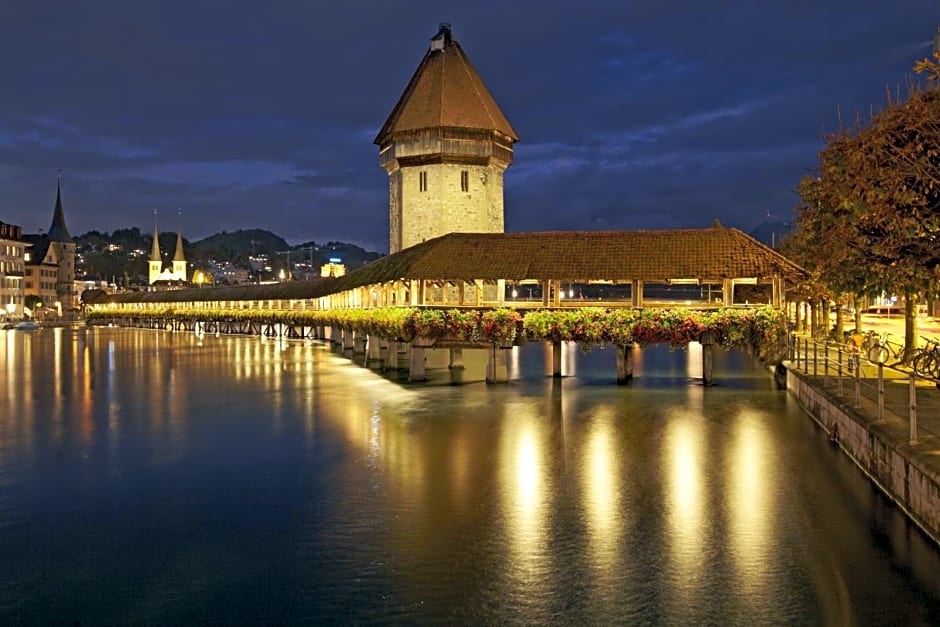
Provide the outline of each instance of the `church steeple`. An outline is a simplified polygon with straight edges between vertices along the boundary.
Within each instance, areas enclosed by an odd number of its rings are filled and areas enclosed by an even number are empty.
[[[75,253],[76,245],[66,226],[61,195],[61,169],[57,174],[57,195],[52,223],[48,232],[49,242],[49,248],[58,264],[55,288],[57,300],[63,308],[70,309],[76,306],[74,285],[75,275]]]
[[[153,212],[154,226],[153,242],[151,255],[148,264],[148,284],[152,285],[160,279],[163,263],[159,245],[159,237],[157,227],[157,209],[155,208]]]
[[[72,243],[72,238],[66,226],[61,196],[61,169],[57,176],[57,194],[52,223],[48,232],[51,241]]]
[[[180,225],[177,236],[177,240],[176,249],[174,257],[174,262],[185,262],[186,260],[184,255],[183,244],[183,239],[181,233],[181,225]],[[179,213],[181,214],[181,210]]]
[[[162,258],[159,246],[157,223],[157,210],[154,208],[154,230],[152,250],[149,262],[156,262],[162,264]]]
[[[173,273],[173,280],[187,282],[187,264],[184,253],[183,244],[183,240],[181,232],[181,224],[177,234],[177,243],[174,258],[172,263]],[[181,209],[179,213],[181,216]]]

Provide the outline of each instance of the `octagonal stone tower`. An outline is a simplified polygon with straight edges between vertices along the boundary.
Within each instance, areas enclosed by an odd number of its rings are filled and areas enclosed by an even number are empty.
[[[390,237],[390,254],[429,239],[452,232],[504,232],[503,173],[513,160],[513,145],[519,139],[451,32],[450,25],[445,23],[433,38],[428,51],[375,140],[380,149],[380,163],[389,175]]]

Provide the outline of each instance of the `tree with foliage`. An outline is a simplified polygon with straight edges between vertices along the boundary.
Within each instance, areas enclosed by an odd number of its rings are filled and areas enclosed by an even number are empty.
[[[829,137],[827,145],[819,154],[820,164],[814,176],[804,177],[798,189],[801,199],[797,209],[800,231],[797,260],[818,270],[821,281],[838,293],[848,292],[858,295],[875,295],[883,292],[904,294],[907,304],[906,333],[906,353],[910,355],[917,343],[916,304],[919,297],[934,297],[940,273],[940,88],[934,80],[927,88],[910,87],[910,95],[903,101],[888,99],[886,106],[866,124],[857,122],[850,128]],[[924,71],[920,62],[916,68]]]

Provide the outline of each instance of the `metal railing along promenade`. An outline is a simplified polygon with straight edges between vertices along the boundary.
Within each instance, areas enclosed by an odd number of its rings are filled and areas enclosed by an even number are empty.
[[[855,409],[867,414],[872,412],[878,421],[907,421],[909,428],[910,443],[917,443],[919,433],[940,436],[940,390],[935,379],[919,376],[909,367],[902,364],[873,363],[864,354],[852,350],[842,343],[816,340],[806,335],[791,334],[788,343],[788,355],[790,366],[804,378],[838,397]]]

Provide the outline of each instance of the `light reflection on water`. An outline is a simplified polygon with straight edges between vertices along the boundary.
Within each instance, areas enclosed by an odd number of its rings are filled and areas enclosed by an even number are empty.
[[[928,624],[939,622],[940,557],[832,448],[761,368],[739,353],[716,354],[716,387],[701,386],[701,347],[676,353],[654,348],[635,351],[635,382],[616,387],[612,353],[564,345],[562,379],[551,379],[551,349],[533,343],[510,352],[508,385],[483,385],[485,354],[465,351],[464,386],[452,386],[446,358],[432,354],[428,384],[406,384],[404,374],[369,370],[317,343],[135,330],[63,328],[1,335],[5,400],[0,405],[0,546],[6,547],[0,579],[0,623],[219,622],[223,623],[344,622],[775,624],[881,623]]]

